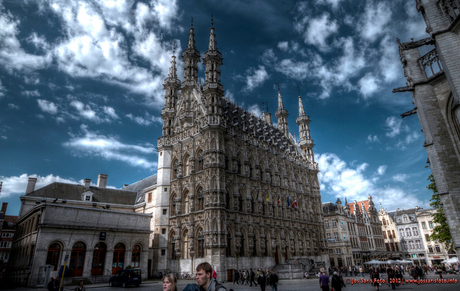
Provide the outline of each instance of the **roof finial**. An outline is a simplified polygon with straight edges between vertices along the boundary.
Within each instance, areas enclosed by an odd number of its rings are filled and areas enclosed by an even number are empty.
[[[176,44],[177,43],[173,42],[173,55],[175,55],[175,52]]]
[[[278,83],[278,90],[280,93],[280,86],[278,81],[277,85]]]
[[[300,96],[300,90],[298,85],[297,87],[299,96]]]
[[[193,27],[193,17],[191,17],[191,27]]]
[[[213,14],[211,14],[211,24],[213,27]]]

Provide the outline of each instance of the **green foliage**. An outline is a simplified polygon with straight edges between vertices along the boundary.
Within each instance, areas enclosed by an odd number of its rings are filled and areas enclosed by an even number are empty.
[[[129,265],[124,269],[135,269],[130,265]]]
[[[438,241],[444,244],[446,249],[449,251],[453,249],[453,245],[452,238],[445,214],[440,200],[440,196],[437,189],[433,174],[430,174],[427,180],[429,180],[431,183],[426,187],[434,192],[432,196],[430,206],[437,210],[433,217],[433,223],[437,224],[433,229],[432,233],[429,237],[430,240]]]

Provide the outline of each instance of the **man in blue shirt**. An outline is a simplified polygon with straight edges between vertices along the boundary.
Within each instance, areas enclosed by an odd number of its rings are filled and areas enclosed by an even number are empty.
[[[329,276],[327,276],[325,271],[323,271],[321,276],[319,278],[319,282],[320,288],[324,291],[329,291],[330,289],[330,283]]]

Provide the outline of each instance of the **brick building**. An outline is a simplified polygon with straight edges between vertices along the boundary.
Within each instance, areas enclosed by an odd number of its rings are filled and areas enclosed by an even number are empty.
[[[412,97],[415,108],[403,114],[402,117],[417,113],[425,138],[424,146],[427,151],[430,165],[440,196],[453,239],[454,248],[458,254],[460,250],[460,189],[460,46],[460,0],[415,0],[414,4],[425,20],[426,30],[430,35],[428,38],[399,44],[399,53],[407,82],[405,87],[397,88],[392,92],[410,92]],[[433,49],[422,56],[419,49]]]

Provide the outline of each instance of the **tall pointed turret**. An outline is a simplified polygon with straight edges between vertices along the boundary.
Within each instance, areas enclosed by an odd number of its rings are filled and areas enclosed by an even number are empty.
[[[210,30],[210,36],[208,50],[204,53],[203,57],[203,61],[206,66],[205,75],[205,83],[203,87],[203,91],[207,104],[208,110],[208,114],[214,115],[215,114],[221,114],[221,99],[223,95],[224,90],[222,85],[220,81],[221,74],[220,67],[223,64],[222,61],[223,60],[222,55],[217,49],[217,43],[215,39],[215,30],[213,26],[213,17],[212,19],[212,24]]]
[[[182,57],[184,64],[184,81],[181,87],[195,87],[195,83],[197,82],[198,78],[198,64],[200,61],[200,52],[196,49],[194,37],[193,19],[192,17],[192,21],[189,34],[188,44],[186,49],[182,52]]]
[[[299,92],[298,100],[299,104],[299,115],[296,120],[297,125],[298,123],[299,129],[300,143],[300,147],[304,155],[310,163],[314,163],[314,156],[312,148],[314,147],[313,139],[311,139],[309,126],[310,120],[309,116],[305,114],[305,113],[301,97]]]
[[[163,128],[163,136],[171,135],[172,131],[172,121],[174,117],[176,104],[178,97],[178,91],[180,90],[181,84],[180,80],[177,77],[176,60],[175,51],[175,47],[174,49],[168,76],[164,81],[163,85],[165,90],[165,103],[161,115],[164,121]]]
[[[283,105],[281,93],[279,87],[279,82],[278,84],[278,109],[275,113],[275,117],[278,119],[278,126],[281,132],[283,132],[288,139],[289,137],[289,132],[287,119],[288,115],[289,115],[287,110],[285,109]]]

